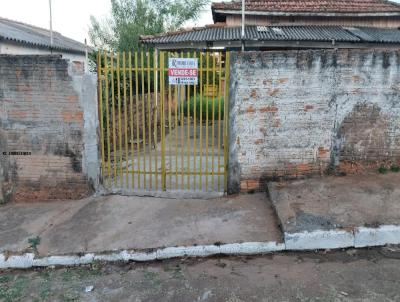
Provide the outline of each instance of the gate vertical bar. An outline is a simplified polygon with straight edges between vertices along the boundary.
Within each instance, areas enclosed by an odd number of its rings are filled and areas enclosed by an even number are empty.
[[[106,119],[106,123],[107,131],[106,129],[107,143],[107,167],[108,183],[110,187],[111,185],[111,148],[110,129],[110,125],[109,94],[108,73],[108,53],[105,53],[104,61],[105,87],[105,95]]]
[[[152,188],[152,182],[153,176],[151,173],[153,172],[152,163],[152,142],[151,119],[152,112],[151,99],[151,62],[150,53],[148,53],[147,58],[147,97],[148,117],[147,115],[148,121],[148,142],[149,148],[148,152],[149,160],[149,173],[150,171],[149,177],[150,177],[149,181],[150,191]]]
[[[187,95],[186,99],[187,113],[187,150],[186,148],[187,156],[187,189],[190,190],[191,167],[190,162],[190,126],[191,122],[190,115],[190,89],[191,87],[188,83],[187,88]],[[187,57],[187,58],[191,58],[190,53],[188,50]]]
[[[138,186],[136,187],[140,188],[141,186],[141,169],[140,160],[141,156],[140,147],[140,132],[139,111],[139,75],[138,58],[138,54],[139,53],[135,52],[135,80],[136,100],[135,99],[136,107],[136,130],[137,128],[136,134],[137,154],[137,180]]]
[[[155,153],[155,158],[156,156],[155,163],[155,187],[157,191],[158,189],[158,175],[159,177],[158,170],[158,113],[159,109],[158,98],[158,90],[159,92],[158,83],[158,76],[159,78],[158,69],[158,53],[157,48],[154,52],[154,60],[153,64],[155,72],[154,75],[155,75],[154,82],[154,96],[155,100],[154,111],[154,131]]]
[[[144,91],[145,93],[145,79],[144,72],[145,74],[144,59],[144,53],[142,49],[141,54],[141,70],[142,88],[141,92],[142,108],[142,117],[141,115],[142,121],[142,129],[143,149],[143,179],[144,177],[143,182],[144,187],[142,188],[146,189],[147,185],[146,178],[147,177],[146,172],[146,144],[145,123],[145,99],[144,101],[145,96]]]
[[[206,177],[206,182],[205,187],[207,192],[208,190],[208,179],[209,181],[208,175],[209,173],[208,168],[209,144],[209,132],[208,126],[209,112],[209,56],[210,52],[206,52],[206,131],[205,129],[206,133],[205,132],[206,138],[206,167],[205,171]]]
[[[225,192],[229,191],[228,190],[228,166],[229,162],[228,155],[229,148],[228,143],[228,127],[229,111],[228,113],[229,108],[228,104],[229,100],[229,96],[230,76],[230,54],[227,50],[226,54],[225,63],[225,83],[224,104],[224,155],[225,167],[224,172]]]
[[[111,59],[111,101],[112,111],[111,109],[112,118],[113,138],[113,160],[114,158],[113,167],[114,174],[113,177],[113,181],[114,185],[116,184],[117,172],[117,162],[116,141],[116,131],[115,110],[115,104],[114,75],[114,55],[112,51],[110,61]]]
[[[218,172],[218,181],[217,185],[218,191],[221,190],[221,138],[221,108],[221,93],[222,73],[222,54],[220,51],[219,56],[219,64],[218,68],[219,74],[218,72],[219,77],[218,84],[218,96],[217,94],[218,100],[217,98],[218,104],[218,134],[217,145],[218,143],[217,154],[218,158],[217,159],[218,169],[217,174]]]
[[[169,148],[168,146],[169,162],[169,166],[168,164],[169,169],[168,173],[169,177],[169,189],[172,190],[172,128],[171,117],[172,119],[171,110],[172,103],[171,94],[171,85],[169,85],[169,81],[167,85],[168,89],[168,139],[169,137],[168,142]],[[168,53],[168,55],[166,59],[167,64],[168,64],[170,55],[170,53]],[[168,82],[168,77],[167,80]]]
[[[134,122],[133,111],[133,84],[132,63],[132,54],[133,53],[129,52],[129,58],[128,62],[129,66],[129,93],[130,99],[129,97],[130,103],[129,101],[130,107],[130,133],[131,153],[131,163],[132,171],[131,175],[132,181],[131,180],[132,190],[134,190],[135,186],[135,177],[134,168],[135,170],[134,161],[134,127],[133,120]]]
[[[202,116],[203,110],[203,59],[203,52],[200,52],[200,101],[199,99],[200,107],[200,113],[199,118],[200,128],[199,139],[200,147],[199,145],[200,157],[199,162],[200,170],[199,176],[200,180],[200,189],[202,192],[203,188],[203,175],[202,170],[203,172],[203,134],[202,136],[203,128],[203,114]]]
[[[122,133],[121,108],[121,104],[120,73],[120,54],[118,51],[117,56],[117,88],[118,108],[118,131],[119,151],[119,175],[120,185],[122,188],[123,180],[123,170],[122,166],[123,158],[122,137]]]
[[[194,164],[194,169],[193,190],[196,191],[197,187],[197,178],[196,180],[197,172],[197,130],[196,117],[197,111],[196,113],[197,101],[197,84],[195,84],[194,87],[194,91],[193,96],[194,100],[193,104],[193,133],[194,131],[193,139],[194,143],[193,144],[193,150],[194,160],[193,158]],[[197,59],[197,52],[195,51],[194,50],[193,57]]]
[[[162,156],[161,160],[162,182],[162,190],[166,192],[166,163],[165,156],[166,158],[165,141],[165,93],[164,89],[165,85],[164,76],[165,76],[164,69],[164,53],[162,50],[160,53],[160,78],[161,110],[161,145],[162,151],[161,149]]]
[[[212,149],[211,153],[212,159],[212,179],[211,183],[212,185],[212,189],[215,190],[215,185],[214,181],[215,177],[215,167],[214,169],[215,161],[215,133],[215,103],[214,90],[216,79],[216,54],[214,51],[212,61],[212,89],[212,104],[211,102],[212,108],[212,118],[211,116],[212,122],[212,133],[211,137],[212,143]]]
[[[102,58],[102,52],[100,51],[99,50],[97,58],[98,76],[98,92],[99,114],[99,118],[100,128],[101,136],[100,134],[101,144],[101,174],[102,178],[104,178],[105,170],[105,156],[104,135],[103,104],[103,89],[102,85],[103,79]]]
[[[180,146],[181,152],[181,189],[184,190],[184,164],[183,166],[184,158],[184,151],[183,153],[184,147],[184,110],[183,97],[181,93],[180,96],[179,104],[180,108],[180,117],[181,123],[180,122],[181,135],[181,148]],[[185,91],[185,89],[179,89],[181,88],[180,84],[178,87],[179,91],[183,90],[184,93]],[[181,54],[181,58],[183,58],[183,51]]]
[[[129,167],[128,162],[129,162],[128,139],[128,123],[127,94],[127,90],[126,71],[127,73],[126,66],[126,54],[127,53],[123,52],[123,84],[124,88],[123,92],[124,100],[123,104],[124,108],[124,112],[125,142],[125,186],[128,187],[129,185],[129,175],[128,171]]]

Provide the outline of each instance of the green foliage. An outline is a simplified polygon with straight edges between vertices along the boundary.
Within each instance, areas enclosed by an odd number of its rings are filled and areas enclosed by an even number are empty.
[[[220,116],[222,121],[224,117],[224,97],[217,98],[219,97],[212,98],[214,97],[207,97],[203,96],[201,100],[200,95],[196,95],[191,97],[188,102],[182,103],[181,112],[183,108],[184,115],[186,116],[189,108],[189,114],[192,119],[195,115],[195,108],[196,110],[196,118],[200,121],[200,117],[203,121],[207,119],[207,111],[208,113],[208,120],[213,120],[211,119],[218,120]],[[201,113],[201,117],[200,116]]]
[[[28,243],[29,243],[31,248],[36,252],[37,252],[37,247],[40,243],[41,242],[41,238],[38,236],[31,238],[28,239]]]
[[[391,171],[395,173],[399,173],[400,171],[400,166],[392,166],[391,169]]]
[[[197,19],[202,8],[207,4],[209,0],[111,0],[111,15],[103,20],[99,20],[91,15],[91,23],[89,31],[89,37],[94,46],[98,48],[104,48],[117,51],[131,51],[139,49],[139,40],[141,35],[152,35],[178,29],[187,21]]]
[[[381,174],[387,174],[389,170],[387,170],[389,169],[383,166],[381,166],[380,168],[379,166],[378,172]]]

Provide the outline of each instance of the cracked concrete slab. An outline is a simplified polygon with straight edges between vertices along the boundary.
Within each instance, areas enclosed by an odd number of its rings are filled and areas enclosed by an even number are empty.
[[[268,190],[278,217],[285,233],[291,233],[308,232],[316,230],[322,230],[353,229],[357,227],[363,227],[376,228],[382,225],[400,225],[400,173],[391,173],[386,175],[378,174],[371,174],[337,177],[333,176],[287,182],[276,182],[268,184]]]
[[[273,242],[282,243],[282,237],[274,212],[266,194],[258,194],[206,200],[188,200],[127,196],[112,196],[92,198],[78,201],[66,201],[42,203],[10,204],[0,208],[0,252],[10,251],[15,252],[25,251],[29,248],[28,239],[39,236],[41,240],[38,248],[39,256],[114,251],[128,249],[143,250],[179,246],[188,246],[251,242]]]

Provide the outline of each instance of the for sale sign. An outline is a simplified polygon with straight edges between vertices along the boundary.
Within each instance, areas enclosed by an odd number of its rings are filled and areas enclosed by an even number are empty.
[[[168,71],[169,79],[169,85],[198,85],[198,58],[169,58],[169,67]]]

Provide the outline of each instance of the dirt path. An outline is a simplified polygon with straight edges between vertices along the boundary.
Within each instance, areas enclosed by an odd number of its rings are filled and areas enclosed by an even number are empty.
[[[349,250],[340,252],[266,255],[262,257],[235,257],[177,260],[140,264],[135,263],[106,265],[99,263],[86,267],[24,271],[5,271],[0,273],[0,301],[247,301],[400,301],[400,247],[365,250]],[[93,290],[85,293],[85,288],[93,285]]]

